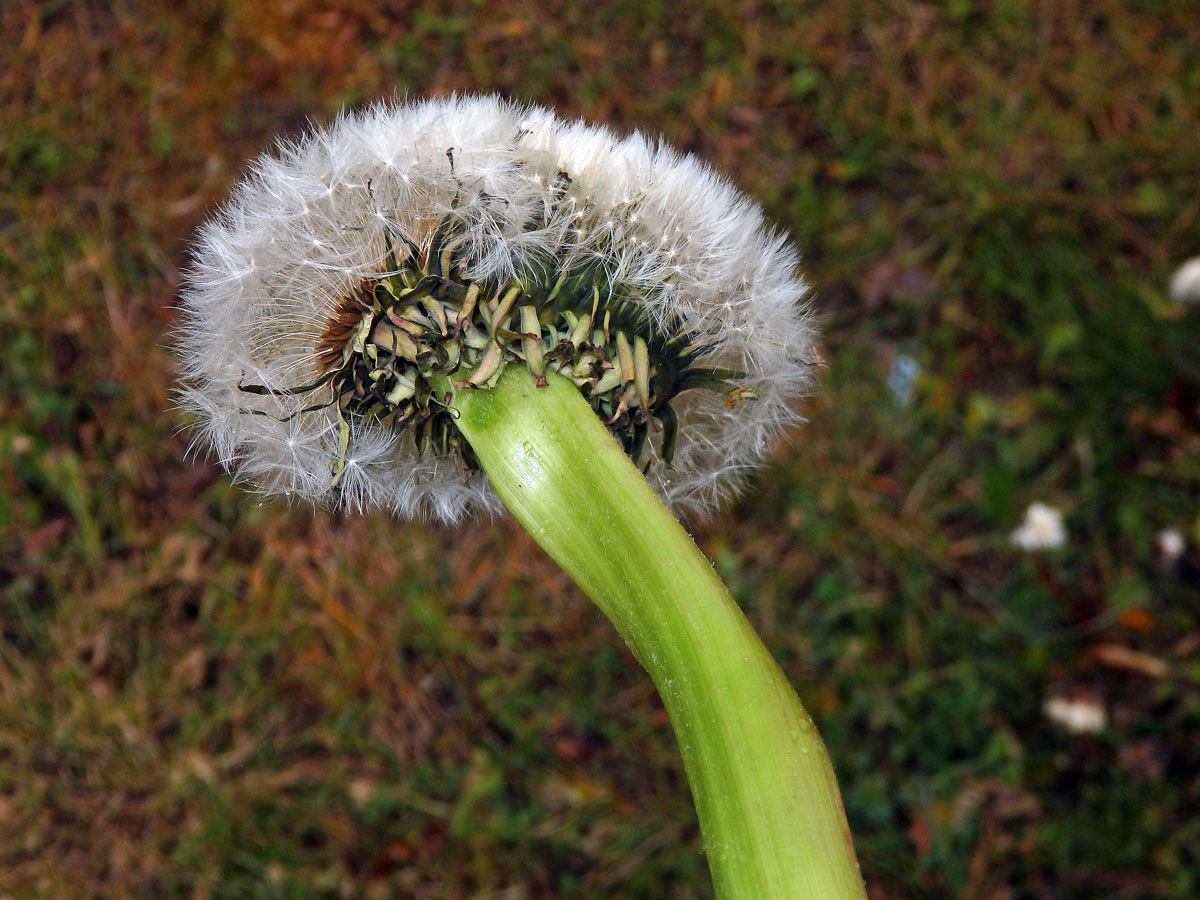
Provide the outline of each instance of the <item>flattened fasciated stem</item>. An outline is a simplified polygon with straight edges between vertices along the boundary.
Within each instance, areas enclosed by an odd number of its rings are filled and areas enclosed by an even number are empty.
[[[502,500],[533,537],[606,614],[654,680],[675,730],[698,813],[717,897],[724,900],[860,900],[865,896],[832,767],[815,727],[784,676],[702,554],[662,503],[572,383],[551,372],[540,389],[524,366],[509,365],[492,390],[459,389],[451,401],[458,413],[456,422]],[[438,390],[452,390],[448,379]]]

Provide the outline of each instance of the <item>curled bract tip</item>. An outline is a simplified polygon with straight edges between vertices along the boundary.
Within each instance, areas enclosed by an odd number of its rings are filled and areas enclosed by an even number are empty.
[[[708,509],[735,491],[783,428],[797,420],[793,402],[806,388],[817,357],[794,250],[764,222],[760,208],[700,162],[635,132],[627,136],[496,97],[453,97],[406,104],[380,104],[347,114],[257,159],[223,208],[200,228],[182,296],[180,401],[194,418],[197,438],[235,477],[263,491],[358,510],[381,507],[401,516],[429,516],[446,521],[500,506],[434,385],[448,377],[457,388],[487,390],[506,365],[523,365],[539,383],[554,372],[573,381],[667,503],[679,511]]]

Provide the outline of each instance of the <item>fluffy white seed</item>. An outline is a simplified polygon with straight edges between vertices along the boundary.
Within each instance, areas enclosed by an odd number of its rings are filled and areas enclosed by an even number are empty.
[[[1200,256],[1185,261],[1174,273],[1171,280],[1169,292],[1172,299],[1179,304],[1192,305],[1200,304]]]
[[[1041,502],[1034,502],[1027,508],[1022,523],[1011,535],[1011,541],[1016,546],[1029,551],[1058,548],[1065,544],[1066,534],[1062,515],[1059,510]]]
[[[1107,727],[1107,712],[1102,702],[1096,698],[1085,696],[1070,697],[1064,696],[1051,696],[1046,699],[1043,705],[1043,711],[1047,718],[1067,731],[1074,734],[1094,734],[1102,732]]]
[[[721,393],[692,389],[672,401],[681,421],[673,469],[656,462],[646,475],[663,498],[678,511],[708,509],[734,493],[783,429],[798,420],[793,402],[809,385],[814,335],[794,250],[764,222],[760,208],[703,164],[635,132],[627,136],[494,97],[455,97],[400,105],[381,104],[348,114],[257,159],[223,208],[200,229],[182,297],[184,313],[178,341],[182,377],[181,404],[197,418],[197,444],[207,447],[236,478],[269,492],[361,510],[383,507],[400,516],[429,516],[446,521],[500,506],[483,475],[466,473],[458,459],[418,457],[411,434],[355,423],[336,490],[331,485],[330,460],[338,455],[338,423],[333,409],[296,413],[328,396],[328,391],[292,397],[250,395],[238,389],[239,382],[280,390],[311,382],[318,375],[314,347],[341,300],[364,279],[387,271],[388,234],[420,243],[445,216],[453,216],[463,231],[470,278],[495,282],[536,275],[550,258],[591,266],[645,299],[647,314],[659,324],[675,318],[706,350],[700,364],[741,370],[756,399],[732,403]],[[568,203],[553,202],[559,172],[570,175]]]
[[[1160,561],[1166,565],[1174,564],[1182,558],[1187,548],[1187,540],[1183,532],[1179,528],[1172,527],[1161,530],[1156,537],[1156,542],[1160,555]]]

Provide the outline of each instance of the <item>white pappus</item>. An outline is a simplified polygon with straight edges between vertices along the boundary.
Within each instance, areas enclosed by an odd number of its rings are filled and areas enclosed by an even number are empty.
[[[596,329],[612,297],[636,298],[643,328],[685,337],[698,366],[736,373],[729,390],[684,389],[671,401],[679,428],[670,461],[654,450],[664,426],[646,410],[638,421],[650,439],[640,464],[656,491],[677,511],[704,511],[735,492],[784,427],[799,421],[794,402],[810,386],[815,339],[796,253],[748,198],[703,164],[637,132],[620,138],[605,128],[561,119],[548,110],[493,97],[454,97],[401,104],[382,103],[355,111],[257,158],[228,201],[199,231],[182,294],[183,314],[177,338],[181,375],[180,404],[194,420],[197,445],[209,449],[236,478],[261,490],[360,511],[375,508],[452,522],[473,511],[500,509],[484,475],[454,456],[419,446],[412,430],[362,415],[343,416],[324,388],[302,393],[348,342],[329,344],[330,330],[352,297],[416,260],[450,222],[456,278],[493,286],[553,283],[555,267],[596,278]],[[565,335],[546,325],[547,347]]]

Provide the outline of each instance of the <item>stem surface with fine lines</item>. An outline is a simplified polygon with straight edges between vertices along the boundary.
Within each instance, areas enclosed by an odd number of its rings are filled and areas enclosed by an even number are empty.
[[[832,767],[815,727],[784,676],[707,561],[570,382],[552,373],[541,389],[523,366],[509,365],[494,390],[459,390],[453,398],[458,424],[502,500],[531,535],[607,615],[654,680],[675,730],[696,806],[716,892],[719,900],[840,900],[865,896]]]

